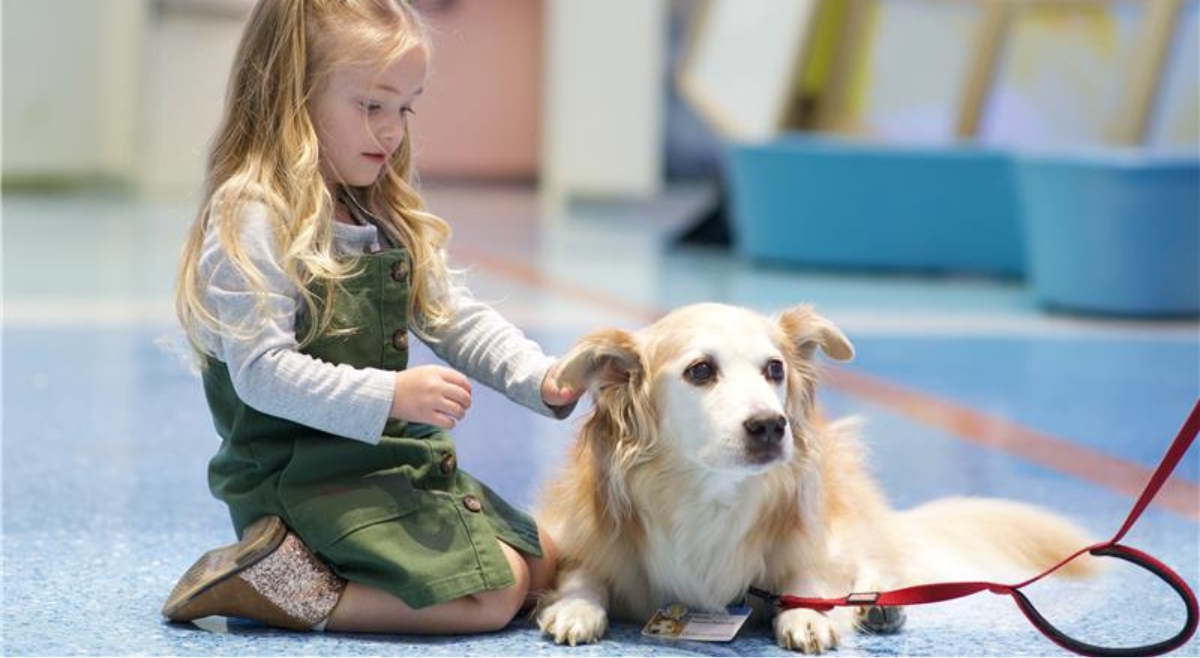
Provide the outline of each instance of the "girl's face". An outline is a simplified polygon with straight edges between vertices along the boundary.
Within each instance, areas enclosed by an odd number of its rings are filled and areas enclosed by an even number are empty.
[[[373,184],[380,176],[384,167],[406,136],[405,119],[424,83],[428,60],[423,49],[415,48],[381,70],[377,66],[350,64],[334,69],[314,96],[311,105],[312,118],[318,134],[322,174],[330,188],[339,183],[359,187]]]

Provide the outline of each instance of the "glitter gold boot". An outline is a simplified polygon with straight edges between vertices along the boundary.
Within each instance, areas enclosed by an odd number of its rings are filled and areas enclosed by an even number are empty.
[[[326,619],[337,603],[345,584],[293,534],[289,532],[278,516],[267,516],[246,527],[240,542],[207,552],[183,575],[163,606],[162,615],[173,621],[183,622],[213,615],[244,617],[272,626],[296,630],[309,630]]]

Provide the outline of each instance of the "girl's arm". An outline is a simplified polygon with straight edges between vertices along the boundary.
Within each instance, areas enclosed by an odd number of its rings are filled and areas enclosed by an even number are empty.
[[[574,401],[561,406],[548,406],[543,398],[543,382],[557,360],[544,354],[540,347],[491,307],[473,298],[465,287],[453,286],[449,293],[455,316],[451,325],[435,333],[427,344],[437,356],[474,379],[504,394],[511,400],[543,415],[559,419],[567,417],[575,407]]]
[[[210,307],[225,325],[242,328],[241,335],[207,333],[204,341],[206,349],[228,366],[234,388],[243,401],[257,410],[337,435],[373,443],[378,441],[391,411],[396,373],[378,369],[361,369],[324,362],[299,352],[294,320],[300,301],[299,292],[279,266],[271,221],[264,206],[249,203],[238,218],[241,248],[263,276],[267,293],[256,292],[219,242],[217,225],[210,226],[202,254],[200,271],[208,277],[207,294]]]

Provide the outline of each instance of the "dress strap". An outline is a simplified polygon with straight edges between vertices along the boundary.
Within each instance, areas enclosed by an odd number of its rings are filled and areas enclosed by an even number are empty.
[[[380,238],[380,242],[386,244],[387,248],[396,248],[400,246],[382,220],[367,210],[345,186],[338,186],[338,198],[346,207],[356,224],[364,226],[374,226]]]

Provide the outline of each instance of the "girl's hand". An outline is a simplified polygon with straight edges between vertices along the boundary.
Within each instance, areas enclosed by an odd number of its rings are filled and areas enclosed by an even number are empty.
[[[543,380],[541,387],[541,395],[544,403],[551,407],[562,407],[576,402],[582,395],[584,391],[576,390],[561,384],[558,379],[561,361],[549,370]]]
[[[396,373],[394,395],[390,415],[395,418],[411,422],[425,423],[443,429],[452,429],[464,416],[471,403],[471,386],[469,380],[459,372],[443,366],[427,365],[412,368]]]

